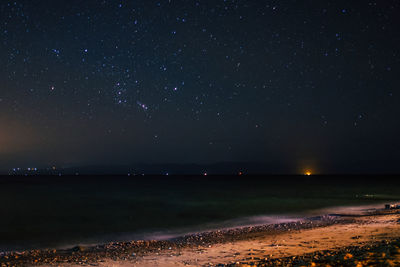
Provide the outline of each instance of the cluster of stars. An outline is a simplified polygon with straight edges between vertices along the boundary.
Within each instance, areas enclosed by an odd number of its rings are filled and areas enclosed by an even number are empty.
[[[397,95],[400,56],[396,19],[400,4],[393,0],[383,2],[373,1],[358,4],[327,1],[306,5],[299,2],[217,0],[212,2],[196,1],[126,1],[106,0],[90,2],[61,4],[43,1],[33,2],[17,0],[0,2],[0,34],[2,47],[0,57],[3,67],[0,74],[3,91],[0,95],[2,107],[29,121],[53,121],[73,118],[85,121],[97,120],[100,113],[112,114],[126,124],[131,120],[155,127],[147,133],[150,138],[163,135],[156,126],[167,120],[173,120],[179,130],[185,131],[186,124],[197,130],[214,126],[214,133],[202,134],[202,144],[210,144],[214,147],[240,147],[240,138],[220,137],[238,128],[249,129],[252,140],[265,144],[283,138],[300,124],[316,131],[327,132],[335,127],[356,131],[392,118]],[[229,139],[225,142],[213,142],[220,139]],[[29,112],[32,105],[36,111]]]

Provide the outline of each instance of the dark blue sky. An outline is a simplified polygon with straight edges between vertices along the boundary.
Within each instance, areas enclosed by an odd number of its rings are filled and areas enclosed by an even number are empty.
[[[399,133],[400,97],[400,23],[396,17],[400,12],[400,2],[395,0],[381,1],[176,1],[76,1],[4,1],[0,1],[0,167],[102,164],[159,163],[207,163],[227,161],[254,161],[289,166],[288,173],[305,166],[324,172],[345,172],[356,166],[356,171],[364,172],[374,166],[380,171],[399,171],[400,149]]]

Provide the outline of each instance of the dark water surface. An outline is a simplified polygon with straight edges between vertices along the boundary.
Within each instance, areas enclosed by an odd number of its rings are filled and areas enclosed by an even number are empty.
[[[205,229],[211,225],[215,227],[225,227],[224,222],[250,216],[266,216],[270,215],[285,216],[289,214],[304,214],[308,211],[327,207],[346,206],[353,206],[400,201],[400,181],[394,176],[360,176],[346,177],[324,176],[248,176],[186,177],[156,176],[114,177],[110,176],[90,177],[74,177],[0,177],[0,251],[39,248],[53,248],[82,243],[95,243],[121,239],[138,238],[145,233],[160,233],[182,229],[197,231]]]

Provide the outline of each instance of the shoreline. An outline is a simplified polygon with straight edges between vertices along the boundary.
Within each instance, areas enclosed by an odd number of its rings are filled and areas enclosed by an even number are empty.
[[[218,222],[212,222],[196,226],[190,226],[173,229],[136,232],[132,232],[110,233],[98,235],[97,238],[88,238],[78,242],[60,242],[59,244],[38,246],[27,245],[26,247],[21,246],[17,246],[8,250],[0,248],[0,256],[15,252],[37,251],[56,250],[67,250],[79,246],[89,248],[112,243],[128,243],[132,241],[164,241],[179,240],[185,237],[192,237],[198,235],[216,232],[226,232],[249,228],[253,230],[272,225],[283,225],[289,223],[296,223],[309,220],[317,220],[322,217],[328,218],[351,217],[373,212],[382,208],[386,202],[381,203],[367,204],[356,206],[335,206],[304,211],[288,213],[278,213],[267,215],[255,215],[240,217]]]
[[[321,216],[317,216],[293,222],[252,226],[244,226],[219,230],[215,230],[185,235],[165,240],[145,240],[114,242],[90,246],[84,246],[80,245],[65,249],[43,249],[19,251],[0,252],[0,266],[41,265],[78,264],[94,264],[104,262],[104,259],[111,259],[115,261],[121,260],[125,261],[130,260],[135,260],[139,257],[155,252],[166,250],[168,251],[187,248],[208,247],[213,245],[239,241],[254,238],[260,235],[274,235],[286,232],[322,227],[335,224],[350,222],[351,220],[342,218],[336,215],[334,216],[325,215]]]
[[[276,239],[292,233],[298,234],[309,231],[323,231],[330,227],[363,224],[367,224],[376,218],[393,217],[400,218],[398,211],[382,209],[368,212],[364,214],[336,214],[311,217],[300,221],[254,226],[239,227],[230,229],[218,230],[192,234],[166,240],[145,240],[122,242],[114,242],[101,245],[89,246],[76,246],[69,249],[49,250],[51,249],[0,253],[0,266],[25,266],[29,265],[44,266],[60,265],[69,266],[89,265],[96,266],[130,266],[135,265],[150,266],[159,261],[156,265],[169,266],[173,257],[181,257],[180,262],[187,262],[181,265],[197,265],[197,258],[195,263],[189,263],[194,256],[192,251],[198,251],[200,256],[206,254],[205,251],[210,251],[210,256],[215,264],[234,264],[231,258],[240,258],[241,253],[234,255],[226,261],[222,260],[218,261],[212,251],[216,246],[233,247],[238,244],[248,246],[252,246],[251,241],[266,239]],[[256,262],[267,264],[265,258],[254,257]],[[270,253],[271,259],[276,258]],[[400,226],[399,235],[392,238],[400,237]],[[342,248],[346,246],[342,245],[338,246]],[[369,240],[372,244],[374,240]]]

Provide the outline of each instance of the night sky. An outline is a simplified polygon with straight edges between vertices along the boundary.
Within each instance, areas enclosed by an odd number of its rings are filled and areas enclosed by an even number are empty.
[[[0,0],[0,168],[35,166],[76,166],[94,164],[170,163],[265,162],[272,166],[285,164],[290,172],[307,167],[322,173],[351,171],[366,172],[375,171],[400,172],[400,91],[400,2],[396,0],[374,1],[248,1],[240,0],[187,1],[167,0],[163,1],[63,0],[8,1]]]

